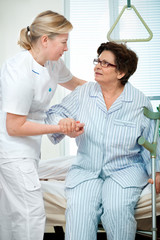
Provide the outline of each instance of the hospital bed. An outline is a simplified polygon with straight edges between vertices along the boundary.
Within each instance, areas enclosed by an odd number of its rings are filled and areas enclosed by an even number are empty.
[[[65,228],[65,211],[66,207],[65,190],[64,192],[65,184],[65,178],[68,170],[74,160],[75,156],[64,156],[66,157],[61,157],[53,159],[40,161],[39,168],[39,176],[41,183],[44,201],[46,214],[46,232],[54,231],[52,229],[58,227],[56,226]],[[151,195],[151,186],[149,183],[143,190],[136,208],[135,215],[137,222],[137,227],[138,231],[143,230],[143,234],[152,234],[150,233],[152,226],[152,218]],[[160,230],[160,194],[157,194],[156,199],[156,207],[158,234],[159,236]]]

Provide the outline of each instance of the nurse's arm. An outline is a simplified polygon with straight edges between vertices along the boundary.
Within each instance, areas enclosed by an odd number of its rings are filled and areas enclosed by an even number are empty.
[[[71,80],[65,83],[58,84],[72,91],[73,90],[78,86],[85,84],[87,82],[84,80],[80,80],[82,79],[76,78],[74,75]]]
[[[56,125],[42,124],[30,121],[27,120],[26,116],[11,114],[12,113],[7,113],[6,124],[7,131],[10,136],[30,136],[47,134],[58,133],[63,134],[67,134],[68,136],[69,132],[67,128],[67,131],[64,130],[66,129],[59,125]],[[73,136],[76,137],[81,134],[82,134],[82,131],[79,131]]]

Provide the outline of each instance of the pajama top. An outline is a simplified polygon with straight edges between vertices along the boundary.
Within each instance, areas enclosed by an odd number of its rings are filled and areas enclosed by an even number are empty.
[[[72,188],[85,181],[100,177],[102,178],[111,177],[123,187],[139,187],[141,188],[145,186],[151,173],[151,163],[150,152],[138,144],[138,138],[143,135],[146,140],[152,143],[154,134],[155,121],[145,117],[143,113],[143,107],[146,107],[151,110],[153,109],[149,100],[144,94],[134,87],[128,82],[125,86],[123,91],[121,94],[107,111],[100,85],[94,82],[89,82],[77,88],[71,93],[63,99],[62,103],[54,106],[47,112],[47,117],[46,122],[50,124],[57,124],[61,118],[74,118],[75,120],[85,124],[84,133],[76,138],[76,142],[78,147],[77,155],[68,173],[66,181],[66,186]],[[63,134],[50,134],[49,137],[54,144],[58,143],[64,136]],[[160,172],[160,164],[159,160],[160,152],[160,143],[158,137],[156,170]]]

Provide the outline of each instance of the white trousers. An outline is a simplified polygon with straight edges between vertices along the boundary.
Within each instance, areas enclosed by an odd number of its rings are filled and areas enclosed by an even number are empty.
[[[44,204],[42,195],[41,188],[38,176],[37,171],[36,161],[32,159],[19,159],[13,162],[7,163],[0,165],[0,240],[43,240],[44,231],[45,223],[45,215]]]
[[[83,240],[81,239],[89,240],[96,240],[97,236],[98,224],[101,218],[101,220],[104,228],[107,234],[107,240],[134,240],[136,232],[136,221],[134,217],[134,210],[137,202],[141,193],[141,189],[136,187],[128,188],[122,188],[118,183],[114,181],[110,178],[106,178],[106,180],[100,179],[95,179],[86,181],[71,189],[67,188],[66,190],[67,202],[66,219],[66,223],[65,240]]]

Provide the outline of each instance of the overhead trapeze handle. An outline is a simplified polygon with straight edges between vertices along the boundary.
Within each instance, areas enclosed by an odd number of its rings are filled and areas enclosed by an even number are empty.
[[[130,4],[130,0],[128,0],[127,3],[128,4],[124,6],[120,13],[115,22],[112,26],[107,35],[107,39],[110,41],[121,42],[141,42],[150,41],[152,39],[153,35],[152,31],[150,29],[141,16],[137,10],[134,6]],[[119,21],[125,10],[126,9],[133,9],[140,20],[149,34],[148,38],[134,39],[115,39],[111,38],[111,34]]]

